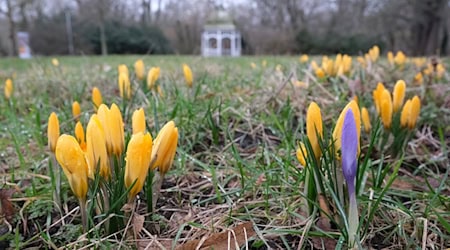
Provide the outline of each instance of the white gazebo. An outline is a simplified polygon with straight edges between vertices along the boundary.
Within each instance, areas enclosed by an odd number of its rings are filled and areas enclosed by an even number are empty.
[[[230,17],[225,11],[221,10],[214,13],[207,21],[205,25],[202,33],[201,42],[201,48],[202,56],[208,57],[211,56],[241,56],[241,35],[234,24],[232,19]]]

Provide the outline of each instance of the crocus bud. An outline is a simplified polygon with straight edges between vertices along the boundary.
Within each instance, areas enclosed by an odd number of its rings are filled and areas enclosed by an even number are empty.
[[[80,145],[81,149],[84,151],[86,151],[86,143],[84,130],[82,125],[80,121],[79,120],[76,124],[75,129],[75,136],[77,140]]]
[[[127,76],[129,75],[129,71],[127,66],[124,64],[120,64],[118,67],[118,72],[119,74],[122,73],[126,74]]]
[[[359,142],[357,129],[352,109],[347,109],[343,123],[341,139],[341,154],[343,174],[347,182],[350,186],[350,182],[353,186],[353,187],[349,187],[349,191],[354,190],[354,181],[356,175],[357,169],[358,146]]]
[[[382,93],[385,89],[385,88],[383,84],[384,83],[378,82],[376,89],[373,92],[373,99],[377,113],[380,114],[380,108],[381,104],[380,101],[380,97]]]
[[[302,166],[306,166],[306,162],[307,154],[306,148],[304,144],[305,143],[300,142],[299,145],[299,147],[296,152],[296,156],[298,160]]]
[[[139,80],[143,80],[145,75],[145,66],[143,61],[141,60],[137,60],[134,65],[134,68],[136,76]]]
[[[81,113],[81,109],[80,104],[76,101],[75,100],[72,104],[72,114],[74,119],[77,120],[79,119]]]
[[[322,153],[321,150],[319,142],[323,135],[322,122],[321,112],[319,106],[314,102],[312,102],[309,106],[306,117],[306,126],[307,136],[309,140],[314,153],[314,156],[318,159],[320,158]]]
[[[389,51],[387,54],[387,58],[390,65],[394,65],[394,57],[392,51]]]
[[[187,64],[183,64],[183,71],[185,79],[187,86],[191,88],[193,83],[193,76],[192,72],[190,68]]]
[[[336,123],[333,133],[334,145],[336,152],[338,152],[341,148],[341,140],[342,130],[344,119],[348,109],[351,109],[354,117],[357,130],[357,134],[358,142],[359,143],[360,133],[361,123],[361,116],[360,111],[358,105],[355,100],[352,100],[345,106],[343,110],[340,114]],[[359,152],[359,145],[358,143],[358,154]]]
[[[398,80],[395,85],[394,88],[392,95],[393,93],[393,112],[395,113],[400,110],[403,104],[404,99],[405,95],[406,85],[404,81],[402,80]]]
[[[60,130],[58,117],[57,117],[56,113],[52,112],[50,116],[49,116],[47,132],[48,137],[48,141],[49,149],[54,153],[55,153],[55,149],[56,147],[57,141],[60,135]]]
[[[386,89],[384,89],[379,98],[380,108],[381,120],[385,128],[388,129],[390,128],[392,121],[393,107],[390,92]]]
[[[308,62],[309,58],[308,55],[305,54],[303,55],[299,58],[299,60],[301,63],[305,63]]]
[[[92,90],[92,101],[94,105],[95,110],[97,110],[98,107],[103,103],[102,96],[100,90],[96,87],[95,86]]]
[[[411,101],[411,108],[410,115],[408,121],[408,126],[410,129],[414,129],[415,126],[420,113],[421,104],[420,100],[418,96],[414,96]]]
[[[112,152],[110,152],[118,156],[123,153],[124,145],[124,128],[121,111],[120,110],[117,105],[113,103],[108,113],[107,118],[107,126],[109,126],[109,131],[111,140]]]
[[[56,150],[55,152],[57,161],[61,166],[69,182],[69,184],[75,196],[80,200],[85,200],[88,189],[88,169],[87,164],[84,153],[81,149],[76,139],[72,136],[63,134],[59,138],[56,145]]]
[[[53,66],[58,67],[59,66],[59,62],[57,58],[52,58],[52,61],[51,61],[53,65]]]
[[[131,95],[131,84],[128,75],[127,76],[124,72],[120,72],[122,73],[119,73],[118,82],[120,97],[130,99]]]
[[[398,66],[402,66],[404,65],[406,61],[406,57],[404,53],[402,51],[398,51],[396,54],[396,56],[394,58],[394,63]]]
[[[355,179],[357,171],[357,161],[359,149],[359,138],[357,130],[357,126],[355,122],[354,116],[351,109],[349,109],[346,112],[343,124],[341,139],[342,145],[341,149],[342,169],[345,180],[346,180],[349,197],[349,207],[347,219],[348,219],[348,229],[349,245],[352,246],[355,244],[355,240],[358,233],[357,230],[359,222],[357,205],[355,189]]]
[[[146,125],[144,109],[142,108],[139,109],[134,111],[132,117],[132,126],[133,134],[139,133],[140,132],[144,133],[146,129]]]
[[[9,100],[12,95],[13,91],[13,85],[12,80],[8,78],[5,82],[4,90],[4,94],[6,99]]]
[[[371,129],[371,126],[369,114],[367,108],[363,107],[361,110],[361,114],[362,122],[364,126],[365,131],[366,133],[370,133]]]
[[[153,152],[152,155],[152,159],[156,159],[155,163],[153,164],[152,169],[158,167],[161,174],[162,175],[166,174],[171,166],[175,156],[178,140],[178,129],[173,121],[169,121],[171,122],[166,123],[160,131],[157,136],[154,142]]]
[[[147,133],[136,133],[138,134],[133,134],[128,144],[125,161],[126,161],[124,180],[126,188],[130,188],[131,185],[135,182],[129,193],[129,200],[133,199],[142,189],[147,175],[151,159],[152,151],[152,137]]]
[[[411,115],[411,100],[407,100],[404,105],[401,112],[400,123],[401,127],[403,127],[404,128],[409,127],[409,119]]]
[[[325,77],[325,73],[323,69],[321,68],[317,68],[315,71],[315,73],[316,77],[320,79]]]
[[[104,131],[107,149],[108,153],[111,154],[113,150],[112,143],[111,135],[110,131],[110,127],[108,123],[108,118],[110,110],[109,109],[105,104],[101,104],[98,109],[97,114],[98,118],[100,121],[102,125]]]
[[[153,89],[157,80],[158,80],[160,73],[160,67],[152,67],[149,71],[147,77],[147,85],[148,89]]]
[[[414,77],[414,83],[417,85],[422,85],[423,81],[423,74],[420,72],[418,72]]]
[[[105,179],[110,177],[110,173],[109,160],[107,152],[106,144],[105,135],[102,125],[96,113],[91,117],[87,126],[86,133],[86,142],[87,146],[86,150],[86,154],[88,162],[88,174],[89,178],[94,179],[94,175],[96,172],[97,167],[99,167],[99,174]]]

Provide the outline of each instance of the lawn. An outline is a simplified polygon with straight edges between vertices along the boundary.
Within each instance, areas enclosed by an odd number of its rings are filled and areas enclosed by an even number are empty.
[[[52,65],[52,58],[40,57],[30,60],[0,59],[0,81],[2,89],[7,78],[11,78],[14,88],[10,99],[0,96],[0,189],[0,248],[91,248],[194,249],[198,246],[220,249],[238,246],[254,249],[345,249],[349,248],[442,249],[450,247],[450,183],[449,179],[450,113],[450,81],[448,60],[442,60],[439,67],[430,58],[420,64],[420,59],[407,58],[406,62],[392,62],[385,57],[360,59],[354,57],[348,70],[329,72],[321,57],[312,57],[304,63],[297,57],[202,58],[189,56],[123,56],[81,57],[58,57],[58,66]],[[79,203],[48,145],[47,133],[48,119],[52,111],[57,114],[61,134],[74,135],[76,120],[72,113],[72,102],[79,101],[81,108],[80,121],[85,130],[92,115],[96,113],[91,94],[93,87],[100,89],[105,105],[117,104],[121,112],[125,131],[125,151],[109,158],[114,173],[108,181],[97,174],[90,180],[87,198],[87,233],[83,229]],[[173,120],[178,130],[178,145],[173,163],[165,178],[161,179],[161,170],[150,171],[143,189],[131,203],[123,183],[126,149],[132,133],[132,112],[142,107],[145,113],[146,129],[154,140],[165,123]],[[332,133],[341,112],[351,100],[368,110],[372,128],[362,127],[356,181],[357,214],[350,213],[346,182],[342,175],[340,155],[336,155]],[[392,125],[387,126],[377,113],[372,93],[381,81],[390,93],[399,79],[406,81],[405,101],[417,95],[421,102],[420,114],[413,128],[401,127],[401,111],[392,113]],[[312,101],[320,107],[324,131],[318,143],[322,157],[312,157],[314,142],[307,134],[307,110]],[[133,66],[137,59],[143,59],[146,73],[151,67],[160,67],[161,73],[156,83],[160,90],[148,88],[146,82],[137,78]],[[118,64],[128,65],[131,87],[131,99],[121,98],[118,83]],[[192,88],[186,85],[182,67],[183,63],[189,64],[193,74]],[[353,217],[358,217],[356,241],[351,241],[351,223]],[[61,176],[60,203],[54,198],[58,172]],[[299,163],[297,150],[302,142],[306,149],[299,158],[306,158],[304,166]],[[313,59],[324,72],[323,76],[310,64]],[[160,192],[151,183],[162,180]],[[158,197],[154,212],[150,207],[156,194]],[[414,78],[418,72],[423,72],[422,81]],[[109,197],[107,207],[101,196]]]

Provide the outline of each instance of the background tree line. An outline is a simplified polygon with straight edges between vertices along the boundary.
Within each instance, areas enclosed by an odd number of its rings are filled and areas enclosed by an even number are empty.
[[[299,53],[322,54],[341,52],[355,54],[366,50],[376,43],[384,50],[402,50],[412,55],[449,54],[450,10],[450,0],[319,0],[200,0],[196,1],[182,0],[132,0],[128,1],[112,0],[0,0],[0,55],[17,55],[16,31],[29,31],[32,52],[39,55],[66,54],[163,54],[167,53],[196,54],[200,53],[200,34],[208,16],[219,7],[225,8],[233,18],[243,37],[243,48],[245,54],[294,54]],[[69,26],[72,34],[68,35]]]

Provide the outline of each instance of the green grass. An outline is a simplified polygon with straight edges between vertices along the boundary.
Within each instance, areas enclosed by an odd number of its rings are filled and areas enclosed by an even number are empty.
[[[94,113],[91,101],[91,90],[96,85],[102,92],[104,102],[121,104],[117,83],[117,66],[122,63],[128,65],[131,74],[136,59],[143,58],[147,68],[151,66],[161,66],[160,84],[164,93],[164,98],[155,97],[149,92],[141,91],[139,81],[133,80],[134,96],[126,111],[122,110],[127,133],[131,131],[131,114],[137,107],[143,107],[146,114],[148,131],[155,137],[159,129],[169,120],[174,120],[180,132],[177,154],[174,163],[163,184],[155,215],[147,217],[140,241],[149,242],[155,237],[170,242],[164,246],[178,245],[236,225],[244,221],[252,221],[258,237],[251,238],[248,244],[256,249],[267,247],[283,249],[312,248],[331,244],[346,249],[345,230],[332,223],[331,229],[324,227],[318,219],[317,202],[311,211],[316,217],[307,218],[302,209],[305,201],[303,191],[305,175],[295,156],[298,142],[304,138],[306,109],[311,101],[317,102],[322,110],[325,133],[329,135],[341,110],[356,92],[360,103],[369,108],[374,128],[376,121],[371,94],[378,80],[383,80],[390,91],[397,78],[407,81],[407,98],[417,94],[422,98],[422,110],[418,124],[401,154],[395,157],[387,150],[375,148],[364,162],[371,136],[362,132],[360,167],[364,164],[367,174],[358,196],[360,219],[361,246],[365,248],[389,247],[406,249],[450,247],[450,190],[448,152],[450,131],[449,80],[448,73],[441,79],[421,87],[414,86],[411,81],[416,71],[411,64],[402,71],[390,69],[383,59],[373,70],[363,71],[354,59],[353,75],[347,80],[336,78],[318,81],[308,70],[308,65],[300,64],[297,57],[267,57],[209,58],[174,56],[110,56],[105,57],[58,57],[60,65],[57,69],[51,63],[51,58],[37,58],[30,60],[0,59],[0,81],[2,87],[7,77],[13,77],[14,95],[10,102],[0,97],[0,159],[1,173],[0,188],[5,191],[15,189],[12,199],[14,210],[11,218],[0,217],[0,244],[18,249],[29,247],[47,248],[84,245],[101,248],[135,247],[135,240],[125,237],[123,229],[116,235],[108,235],[100,228],[93,228],[88,237],[79,238],[82,234],[78,205],[64,176],[62,188],[63,206],[61,210],[56,209],[52,200],[52,186],[48,169],[50,158],[46,136],[48,115],[53,111],[58,114],[62,133],[73,134],[75,123],[71,113],[71,103],[76,100],[80,102],[82,110],[81,120],[85,128],[90,115]],[[194,72],[194,84],[192,90],[185,86],[181,68],[182,63],[188,63]],[[309,88],[301,88],[285,79],[291,74],[299,80],[309,83]],[[361,87],[350,89],[348,82],[360,81]],[[323,186],[327,191],[333,188],[325,182]],[[250,67],[252,61],[258,66],[255,70]],[[262,60],[267,60],[267,67],[262,67]],[[281,72],[275,69],[279,63],[282,67]],[[94,224],[100,221],[99,216],[94,219]],[[339,198],[330,196],[330,200]]]

